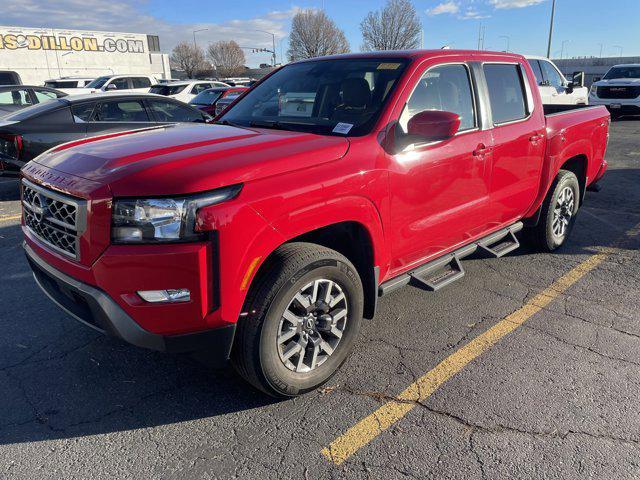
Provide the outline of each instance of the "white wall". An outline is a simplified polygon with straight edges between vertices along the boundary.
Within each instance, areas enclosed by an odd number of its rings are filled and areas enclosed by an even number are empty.
[[[41,85],[48,79],[64,76],[80,76],[95,77],[107,74],[146,74],[162,78],[170,77],[167,54],[149,52],[146,35],[142,34],[120,33],[0,26],[0,70],[16,70],[21,76],[23,83]]]

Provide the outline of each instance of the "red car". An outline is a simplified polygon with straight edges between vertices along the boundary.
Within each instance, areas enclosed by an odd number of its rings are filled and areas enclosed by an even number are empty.
[[[212,116],[216,116],[216,104],[223,99],[234,99],[250,88],[246,87],[218,87],[205,90],[192,99],[189,103],[193,106],[203,111]]]
[[[223,113],[217,125],[174,125],[84,139],[51,149],[22,168],[23,229],[26,253],[38,283],[56,303],[81,321],[138,346],[159,350],[190,352],[204,350],[222,360],[230,359],[240,374],[259,389],[276,396],[292,396],[314,389],[331,377],[353,348],[362,318],[373,318],[378,298],[407,283],[428,291],[438,290],[464,275],[461,259],[479,250],[498,258],[518,247],[517,232],[525,228],[542,251],[550,252],[567,242],[586,190],[603,176],[610,115],[604,107],[558,107],[546,114],[531,67],[521,55],[470,51],[439,50],[358,54],[323,58],[293,63],[276,70]]]

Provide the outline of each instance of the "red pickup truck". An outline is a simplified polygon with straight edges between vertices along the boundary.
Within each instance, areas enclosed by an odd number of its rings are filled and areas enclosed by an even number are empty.
[[[217,121],[218,125],[163,126],[81,140],[53,148],[24,166],[22,185],[24,248],[37,282],[53,301],[79,320],[138,346],[173,352],[201,352],[232,363],[244,378],[268,394],[293,397],[321,385],[337,370],[352,349],[362,318],[373,318],[379,297],[407,283],[432,292],[465,275],[461,259],[476,252],[499,258],[519,246],[515,233],[524,228],[543,251],[552,251],[566,241],[586,192],[605,173],[609,115],[604,107],[557,107],[553,113],[545,112],[529,63],[520,55],[469,51],[439,50],[360,54],[314,59],[283,66],[244,94]]]

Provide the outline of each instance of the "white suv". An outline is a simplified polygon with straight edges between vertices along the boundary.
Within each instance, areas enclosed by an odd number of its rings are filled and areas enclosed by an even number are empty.
[[[95,79],[83,88],[73,88],[69,89],[61,88],[60,90],[70,95],[74,95],[109,92],[126,93],[148,93],[151,86],[156,83],[155,78],[145,75],[111,75],[109,76],[102,76]]]
[[[596,82],[591,86],[590,97],[590,104],[595,105],[605,105],[611,113],[612,118],[616,118],[622,115],[636,115],[640,114],[640,64],[624,64],[611,67],[601,80]]]
[[[46,80],[43,85],[50,88],[59,89],[72,89],[83,88],[95,79],[95,77],[62,77],[60,78]]]
[[[226,83],[215,81],[184,80],[186,81],[176,81],[168,83],[153,85],[150,90],[150,93],[162,95],[187,103],[188,103],[197,95],[203,91],[211,88],[222,87],[230,87]]]
[[[526,56],[536,78],[542,99],[542,103],[547,105],[554,104],[567,104],[572,105],[589,103],[588,89],[584,85],[584,74],[578,71],[570,83],[553,63],[547,57]]]

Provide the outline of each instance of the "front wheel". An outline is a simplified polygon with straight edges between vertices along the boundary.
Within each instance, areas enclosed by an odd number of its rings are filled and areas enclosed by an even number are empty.
[[[309,243],[291,243],[280,247],[269,259],[251,288],[245,304],[246,315],[240,319],[232,354],[232,362],[239,374],[256,387],[271,395],[282,397],[298,395],[317,388],[329,379],[348,356],[357,336],[363,312],[364,297],[361,281],[356,269],[346,257],[330,249]]]
[[[533,227],[531,233],[535,244],[542,251],[551,252],[563,245],[571,233],[580,204],[580,187],[577,177],[572,171],[560,170],[543,203],[540,220],[537,226]]]

